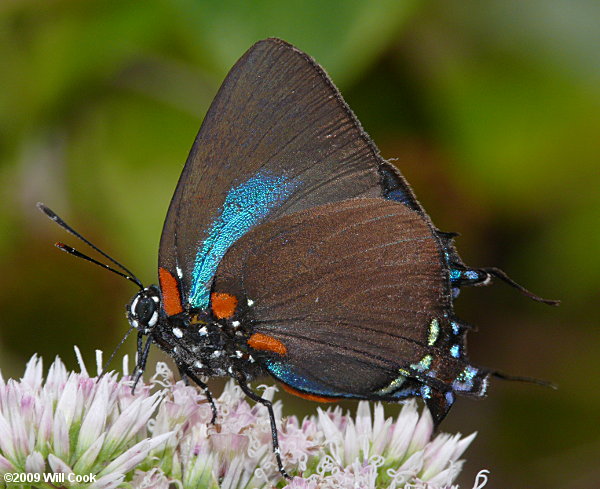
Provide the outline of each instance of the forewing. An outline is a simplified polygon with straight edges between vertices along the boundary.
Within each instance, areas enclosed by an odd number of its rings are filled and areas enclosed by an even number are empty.
[[[403,205],[383,199],[353,199],[319,206],[264,223],[248,233],[230,248],[216,273],[213,291],[236,295],[241,306],[235,318],[250,327],[253,333],[261,333],[282,343],[287,351],[284,357],[266,354],[264,361],[271,374],[295,388],[324,395],[368,397],[396,378],[400,369],[417,365],[430,352],[430,326],[433,319],[440,320],[451,312],[448,272],[445,268],[439,239],[427,221]]]
[[[398,171],[383,159],[324,71],[307,55],[281,40],[269,39],[257,43],[237,62],[224,81],[207,114],[186,163],[169,208],[161,239],[159,266],[179,275],[184,303],[201,308],[207,307],[211,281],[222,256],[234,242],[259,223],[314,206],[355,197],[384,197],[398,201],[424,215],[412,192]]]

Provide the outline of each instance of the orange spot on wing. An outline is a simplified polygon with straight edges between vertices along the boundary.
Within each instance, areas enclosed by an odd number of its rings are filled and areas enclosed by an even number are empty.
[[[287,354],[287,348],[283,343],[276,339],[270,336],[260,333],[254,333],[248,340],[248,345],[256,350],[269,351],[283,355]]]
[[[162,295],[162,306],[168,316],[172,316],[183,312],[183,308],[177,280],[166,268],[159,268],[159,278]]]
[[[231,318],[234,314],[238,303],[238,299],[233,295],[226,293],[218,293],[216,292],[211,294],[211,308],[214,315],[219,319],[227,318]]]
[[[339,399],[326,397],[321,396],[302,392],[295,389],[284,383],[281,383],[282,388],[287,392],[298,397],[313,401],[326,403],[337,402],[339,401]]]

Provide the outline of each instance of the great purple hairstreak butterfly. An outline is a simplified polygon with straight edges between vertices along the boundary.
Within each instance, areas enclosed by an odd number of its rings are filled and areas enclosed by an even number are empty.
[[[144,286],[128,269],[91,244],[45,206],[39,206],[47,215],[98,251],[123,271],[109,267],[59,242],[62,250],[99,264],[134,281],[140,289],[127,307],[128,320],[138,335],[137,381],[144,370],[150,346],[155,343],[172,357],[184,377],[192,380],[205,391],[216,421],[216,408],[202,376],[231,376],[249,397],[268,408],[274,450],[280,471],[287,477],[280,458],[276,424],[271,403],[254,392],[247,383],[260,376],[271,376],[292,394],[318,401],[357,399],[397,401],[412,397],[422,397],[437,424],[445,417],[457,394],[482,398],[490,375],[505,375],[469,364],[465,336],[470,327],[454,315],[453,302],[461,287],[487,284],[496,276],[535,300],[556,305],[529,292],[495,268],[470,268],[464,264],[453,245],[454,234],[439,231],[433,224],[398,169],[384,159],[323,69],[312,58],[281,39],[267,39],[254,44],[231,69],[210,107],[188,157],[170,205],[160,241],[159,262],[159,285]]]

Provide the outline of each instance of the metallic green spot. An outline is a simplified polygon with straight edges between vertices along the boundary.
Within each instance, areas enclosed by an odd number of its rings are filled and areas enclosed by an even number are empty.
[[[472,391],[473,387],[473,381],[479,371],[478,369],[469,365],[457,376],[453,382],[453,389],[457,391]]]
[[[413,364],[412,363],[411,368],[419,372],[421,372],[425,371],[430,368],[433,358],[431,355],[426,355],[417,364]]]
[[[478,371],[477,369],[471,366],[467,366],[458,376],[456,380],[457,380],[461,382],[467,382],[472,381],[473,377],[474,378]]]
[[[391,381],[389,385],[377,391],[376,394],[382,395],[386,395],[394,392],[400,388],[406,380],[406,376],[402,375]],[[400,371],[404,371],[401,368]]]
[[[431,322],[430,324],[428,340],[428,344],[429,346],[433,346],[437,340],[439,336],[440,328],[438,320],[435,317]]]

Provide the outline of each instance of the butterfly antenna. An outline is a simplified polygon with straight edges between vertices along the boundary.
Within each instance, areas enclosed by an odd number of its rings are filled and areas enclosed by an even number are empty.
[[[545,299],[531,292],[510,278],[505,272],[497,268],[494,267],[490,268],[481,268],[480,270],[489,274],[501,280],[520,291],[524,295],[536,301],[549,305],[556,306],[560,304],[560,300],[553,300]]]
[[[529,377],[515,376],[496,371],[490,373],[495,377],[504,380],[531,383],[556,390],[559,388],[556,384],[546,381],[534,378]]]
[[[119,343],[115,348],[108,359],[103,366],[100,374],[98,377],[97,382],[103,377],[108,370],[108,366],[110,365],[118,351],[127,339],[134,328],[134,326],[130,326],[130,327],[123,337]]]
[[[144,288],[140,280],[127,268],[119,262],[114,259],[76,231],[54,212],[42,203],[37,203],[37,207],[48,217],[68,232],[82,241],[123,270],[126,274],[119,271],[110,266],[96,260],[61,242],[55,244],[59,249],[79,258],[83,259],[100,266],[117,274],[136,284],[140,289]]]
[[[143,289],[143,285],[141,283],[136,277],[127,275],[113,268],[106,264],[92,258],[65,244],[61,242],[56,242],[55,246],[61,250],[69,254],[95,264],[112,272],[134,283],[141,289]]]

